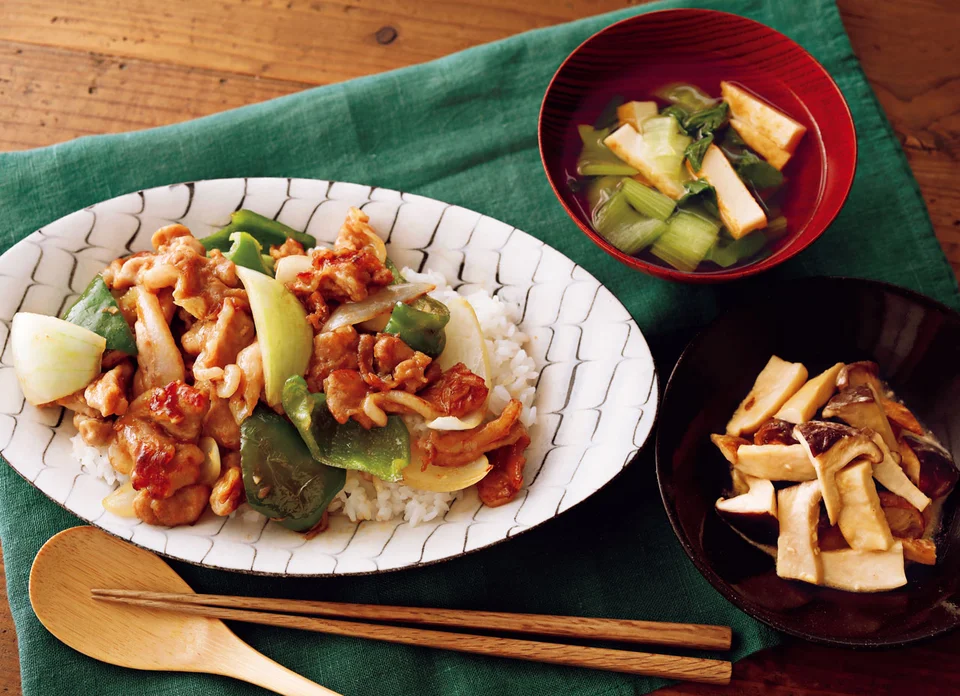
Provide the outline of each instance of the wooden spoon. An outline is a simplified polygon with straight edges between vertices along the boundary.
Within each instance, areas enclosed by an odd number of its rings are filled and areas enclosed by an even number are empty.
[[[79,652],[101,661],[133,669],[211,673],[237,678],[286,696],[340,696],[334,692],[300,676],[268,658],[242,641],[220,620],[93,600],[90,589],[102,587],[188,593],[194,592],[167,564],[153,554],[118,539],[97,528],[87,526],[68,529],[51,538],[38,553],[31,570],[29,589],[32,606],[41,623],[56,637]]]

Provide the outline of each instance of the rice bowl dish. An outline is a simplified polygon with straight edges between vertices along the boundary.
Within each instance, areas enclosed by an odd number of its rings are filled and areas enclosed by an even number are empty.
[[[401,519],[413,526],[442,517],[463,491],[480,483],[479,498],[492,507],[509,502],[520,491],[528,428],[536,423],[535,389],[538,373],[517,323],[519,309],[481,289],[461,297],[440,273],[395,268],[364,213],[352,208],[333,248],[308,251],[313,239],[246,210],[239,210],[225,229],[199,241],[181,224],[162,228],[153,236],[154,254],[142,252],[114,260],[61,318],[21,313],[15,317],[12,338],[17,375],[25,395],[35,406],[62,405],[73,411],[72,453],[86,472],[119,487],[103,501],[108,512],[167,527],[194,523],[208,507],[223,517],[264,515],[309,537],[326,530],[329,515],[348,517],[351,522]],[[76,349],[75,371],[57,371],[44,347],[52,341],[58,350]]]

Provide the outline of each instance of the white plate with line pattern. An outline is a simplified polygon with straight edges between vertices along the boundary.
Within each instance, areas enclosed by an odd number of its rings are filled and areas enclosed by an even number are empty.
[[[379,572],[439,561],[492,545],[539,525],[595,493],[625,468],[649,437],[657,411],[658,381],[649,348],[637,325],[616,298],[586,271],[546,244],[506,224],[472,211],[415,195],[347,183],[300,179],[255,178],[213,180],[159,187],[121,196],[73,213],[33,233],[0,257],[0,336],[4,346],[0,359],[0,453],[19,474],[73,514],[122,538],[175,559],[221,569],[277,575],[324,576]],[[195,525],[175,528],[154,527],[104,512],[101,501],[113,488],[83,471],[71,455],[70,439],[76,431],[61,409],[37,409],[25,402],[13,372],[8,336],[11,319],[17,310],[58,315],[114,257],[149,249],[151,233],[177,220],[202,237],[225,225],[231,213],[242,206],[309,233],[325,243],[333,241],[350,205],[365,210],[398,265],[439,271],[462,293],[481,286],[522,307],[521,329],[531,337],[527,349],[540,371],[536,400],[538,422],[532,429],[524,488],[513,502],[495,509],[482,506],[474,493],[458,500],[444,517],[413,526],[401,520],[353,523],[342,515],[332,515],[330,529],[310,540],[258,516],[217,517],[208,510]]]

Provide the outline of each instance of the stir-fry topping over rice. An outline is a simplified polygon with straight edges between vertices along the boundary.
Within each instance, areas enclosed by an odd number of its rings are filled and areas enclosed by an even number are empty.
[[[244,504],[298,531],[317,533],[325,527],[328,513],[347,514],[352,520],[403,517],[415,524],[444,514],[460,490],[475,483],[480,500],[491,507],[506,504],[522,489],[529,426],[535,421],[534,386],[537,374],[511,306],[481,290],[462,298],[437,274],[397,270],[364,212],[351,208],[332,248],[313,247],[311,238],[247,211],[238,211],[228,228],[201,241],[179,223],[159,229],[152,237],[153,249],[111,261],[62,321],[73,332],[91,330],[91,354],[100,366],[80,388],[71,382],[35,390],[53,397],[37,405],[62,406],[74,411],[74,453],[86,470],[123,486],[104,503],[110,511],[165,526],[192,524],[207,510],[225,517]],[[311,337],[297,352],[297,325]],[[30,314],[13,331],[29,335]],[[270,322],[286,322],[286,333],[266,326]],[[30,376],[17,370],[26,394]],[[82,316],[97,301],[99,316]]]

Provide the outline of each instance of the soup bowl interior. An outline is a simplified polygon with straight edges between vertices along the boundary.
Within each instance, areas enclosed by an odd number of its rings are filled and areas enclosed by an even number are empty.
[[[821,65],[794,41],[762,24],[740,16],[710,10],[686,9],[651,12],[621,21],[592,36],[577,48],[558,69],[545,95],[540,114],[539,133],[541,155],[547,176],[560,202],[580,228],[604,250],[630,266],[664,278],[693,282],[714,282],[747,276],[774,266],[799,252],[820,236],[839,211],[849,192],[856,164],[856,139],[852,118],[839,89]],[[577,125],[594,123],[613,99],[649,100],[657,89],[672,83],[691,83],[709,95],[720,96],[720,81],[738,82],[807,127],[807,132],[784,171],[787,182],[781,211],[787,220],[787,234],[775,243],[772,255],[746,266],[710,271],[683,272],[622,253],[593,231],[588,208],[571,186],[581,145]]]
[[[792,282],[772,290],[767,297],[746,303],[722,315],[688,345],[672,374],[662,403],[656,448],[658,480],[671,524],[689,556],[714,587],[749,614],[786,633],[825,643],[858,647],[902,644],[941,633],[959,623],[955,602],[960,579],[960,492],[949,496],[944,506],[941,530],[936,537],[938,559],[936,566],[907,565],[908,585],[897,590],[873,594],[843,592],[782,579],[776,576],[774,560],[738,535],[715,513],[714,505],[730,484],[727,464],[708,436],[723,432],[726,423],[771,355],[805,364],[811,376],[840,361],[874,360],[897,395],[956,457],[960,451],[960,315],[926,297],[886,284],[862,280],[818,278]]]

